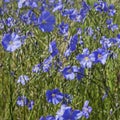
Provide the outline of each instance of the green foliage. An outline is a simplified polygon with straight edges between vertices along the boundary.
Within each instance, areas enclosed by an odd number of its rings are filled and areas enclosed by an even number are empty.
[[[47,73],[37,74],[31,72],[33,66],[38,63],[43,62],[44,59],[49,55],[48,50],[48,46],[51,40],[55,39],[59,45],[60,54],[62,55],[64,52],[68,43],[65,42],[61,44],[64,39],[63,37],[59,36],[55,30],[49,34],[43,33],[39,30],[35,28],[35,29],[29,26],[25,27],[21,24],[21,29],[25,29],[25,31],[34,29],[34,33],[35,35],[32,39],[28,38],[23,46],[15,52],[11,53],[6,52],[0,44],[0,106],[0,120],[38,120],[41,116],[54,115],[59,108],[61,104],[55,105],[49,104],[46,100],[45,94],[47,89],[59,88],[61,92],[73,95],[73,100],[70,106],[75,109],[82,109],[83,104],[85,100],[89,100],[93,110],[90,116],[89,120],[120,120],[120,79],[118,79],[120,70],[120,49],[113,48],[114,52],[118,54],[118,58],[116,59],[109,58],[104,66],[100,64],[95,65],[92,69],[88,69],[85,71],[86,75],[81,81],[74,80],[70,81],[65,80],[63,76],[59,73],[52,67],[51,71]],[[71,25],[68,38],[76,33],[76,28],[80,27],[83,29],[89,25],[94,28],[97,26],[103,27],[105,21],[108,17],[99,14],[96,16],[94,15],[95,11],[91,11],[91,12],[85,22],[84,25],[77,23],[72,22],[66,18],[62,18],[59,14],[55,13],[57,18],[57,23],[59,23],[62,19]],[[96,32],[97,36],[96,42],[93,41],[91,37],[87,37],[83,32],[84,43],[85,41],[85,47],[89,47],[90,51],[94,50],[100,46],[98,43],[101,36],[105,34],[109,37],[115,37],[120,31],[114,33],[110,32],[106,29],[102,29],[100,34]],[[26,94],[27,98],[34,100],[35,104],[32,110],[30,111],[25,107],[20,107],[16,105],[16,101],[18,96]],[[17,80],[19,76],[24,74],[30,76],[30,81],[24,86],[17,84]],[[113,2],[115,3],[117,9],[117,13],[114,18],[115,23],[120,24],[120,4],[117,0]],[[71,58],[70,63],[74,63],[77,65],[78,63],[73,59],[78,53],[82,53],[82,49],[78,45],[78,50],[76,53],[72,54]],[[61,57],[61,58],[65,67],[68,63],[65,57]],[[102,101],[102,97],[107,90],[109,96]],[[87,0],[89,4],[93,5],[94,0]],[[76,8],[77,6],[80,0],[76,0]],[[111,3],[114,1],[110,0],[108,1]],[[14,72],[14,75],[11,75],[11,72]],[[86,120],[83,117],[82,120]]]

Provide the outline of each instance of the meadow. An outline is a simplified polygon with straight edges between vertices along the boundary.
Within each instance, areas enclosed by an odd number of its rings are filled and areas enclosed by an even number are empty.
[[[120,120],[120,4],[119,0],[66,0],[17,0],[19,1],[11,0],[4,0],[0,2],[0,120],[87,120]]]

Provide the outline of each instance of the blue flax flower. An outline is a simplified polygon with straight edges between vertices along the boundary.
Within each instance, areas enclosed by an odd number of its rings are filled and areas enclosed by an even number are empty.
[[[77,28],[77,34],[80,35],[82,34],[82,29],[81,28]]]
[[[69,66],[65,67],[62,71],[62,73],[65,79],[70,80],[74,80],[76,76],[78,80],[82,79],[84,76],[84,68],[80,68],[76,66]]]
[[[32,110],[34,105],[34,101],[32,100],[29,101],[28,97],[27,99],[26,96],[22,95],[24,96],[18,96],[17,101],[17,103],[16,101],[17,105],[23,107],[23,106],[27,106],[29,110]]]
[[[65,52],[64,55],[66,57],[70,56],[72,52],[76,50],[78,41],[78,34],[76,34],[70,38],[70,41],[68,47]]]
[[[62,105],[60,109],[60,110],[57,111],[56,116],[56,120],[77,120],[81,118],[83,114],[82,112],[78,110],[74,110],[70,107],[65,105]]]
[[[52,41],[51,43],[50,41],[49,48],[49,52],[50,52],[52,57],[55,57],[58,53],[58,51],[56,41]]]
[[[5,25],[4,20],[0,20],[0,30],[3,30],[5,26],[4,23]]]
[[[29,110],[32,110],[34,105],[34,101],[32,100],[30,101],[29,101],[27,105]]]
[[[63,94],[58,90],[60,89],[54,89],[52,90],[47,90],[46,94],[46,98],[49,103],[56,104],[60,103],[63,99]]]
[[[73,99],[73,96],[68,94],[64,94],[64,95],[63,99],[62,104],[67,104],[65,105],[70,104],[71,104]]]
[[[63,7],[63,5],[61,1],[57,2],[59,3],[54,4],[54,7],[52,11],[53,12],[60,10],[61,11]]]
[[[39,29],[43,32],[50,32],[54,30],[55,21],[55,17],[48,11],[43,11],[39,17],[38,20]]]
[[[89,54],[89,52],[88,48],[84,48],[83,51],[83,53],[82,54],[78,54],[76,57],[76,58],[80,63],[83,68],[87,68],[85,67],[90,68],[92,67],[92,63],[95,59],[94,55],[93,54]]]
[[[35,14],[32,10],[28,10],[26,13],[22,13],[20,18],[21,18],[22,21],[27,24],[35,24],[36,25],[38,21],[38,20]]]
[[[114,16],[116,12],[115,7],[114,9],[114,5],[112,5],[112,4],[108,6],[107,3],[102,0],[99,0],[98,3],[94,3],[95,10],[101,12],[108,12],[106,13],[110,16]]]
[[[82,8],[79,10],[81,11],[79,11],[75,9],[69,14],[69,18],[74,21],[77,22],[84,22],[84,21],[86,17],[88,12],[89,12],[90,8],[90,5],[89,7],[85,1],[82,1]]]
[[[74,8],[70,9],[63,9],[62,13],[61,11],[62,16],[67,16],[71,15],[74,11]]]
[[[68,45],[68,47],[64,53],[64,55],[66,58],[70,56],[72,52],[69,47]]]
[[[83,23],[85,19],[86,18],[89,11],[91,9],[89,5],[84,1],[82,1],[82,7],[79,12],[76,12],[76,16],[74,20],[74,21],[78,22],[82,22]]]
[[[68,66],[66,67],[62,70],[62,72],[63,76],[68,80],[74,80],[75,78],[75,72],[78,72],[78,67],[76,66]]]
[[[50,56],[45,59],[44,60],[42,64],[42,68],[43,72],[48,72],[49,71],[51,66],[52,66],[52,61],[53,57],[51,56]]]
[[[82,19],[80,21],[84,22],[85,19],[88,13],[91,9],[91,7],[83,0],[82,3],[82,8],[80,10],[80,17],[81,15],[80,19]]]
[[[18,3],[18,8],[22,8],[24,3],[25,3],[26,0],[19,0]]]
[[[76,33],[72,38],[71,36],[69,47],[72,52],[76,50],[77,45],[78,41],[78,35]]]
[[[9,3],[11,1],[9,0],[4,0],[5,3]]]
[[[52,62],[53,56],[50,55],[50,56],[45,59],[44,60],[42,63],[36,64],[34,67],[33,65],[32,72],[37,73],[38,73],[42,70],[44,72],[48,72],[49,71],[51,66],[52,66]],[[53,55],[54,55],[54,54],[53,53]]]
[[[110,38],[109,40],[111,44],[111,46],[112,46],[117,44],[117,39],[115,38]]]
[[[112,3],[109,7],[108,14],[110,16],[114,16],[116,12],[115,8],[113,4]]]
[[[88,102],[90,101],[86,100],[83,106],[82,110],[83,116],[87,119],[88,119],[90,114],[92,111],[92,107],[87,105],[90,103]]]
[[[82,3],[82,10],[83,8],[85,12],[89,12],[87,11],[91,10],[91,7],[87,4],[85,0],[83,0]]]
[[[41,5],[40,8],[39,8],[41,12],[46,10],[51,9],[50,7],[52,7],[52,6],[48,5],[48,3],[46,3],[46,0],[41,0]],[[50,7],[49,7],[50,6]]]
[[[38,5],[37,4],[37,0],[32,1],[34,0],[18,0],[18,8],[21,8],[25,6],[28,6],[32,8],[36,8]]]
[[[118,25],[113,23],[113,19],[111,18],[109,19],[107,19],[106,22],[108,29],[113,31],[114,32],[116,30],[118,30]]]
[[[5,20],[7,21],[5,22],[8,27],[11,27],[15,25],[15,19],[13,17],[9,17]]]
[[[4,35],[2,39],[2,44],[5,50],[11,52],[13,52],[17,49],[21,47],[21,46],[24,42],[24,38],[20,36],[14,32],[11,34],[10,33],[4,34]]]
[[[92,36],[94,33],[94,29],[93,31],[92,27],[87,27],[85,30],[85,31],[88,36]]]
[[[106,2],[103,2],[103,0],[98,0],[98,3],[95,2],[94,5],[95,10],[101,12],[107,12],[108,10],[108,6]]]
[[[17,99],[17,105],[19,106],[23,106],[27,105],[29,100],[24,96],[19,96]]]
[[[60,22],[62,23],[58,26],[59,32],[59,34],[64,36],[68,36],[68,33],[69,25],[64,23],[65,22]]]
[[[50,115],[49,115],[45,117],[42,116],[39,120],[55,120],[55,117]]]
[[[20,75],[22,76],[19,76],[17,83],[22,83],[20,84],[24,85],[29,81],[29,77],[25,75]]]
[[[81,16],[76,8],[75,10],[74,8],[73,13],[72,11],[69,15],[69,19],[74,21],[77,22],[79,21],[80,23],[81,19],[80,20]]]
[[[120,33],[119,35],[118,33],[116,38],[118,47],[120,48]]]
[[[38,6],[38,0],[33,0],[35,1],[31,0],[27,0],[29,1],[26,1],[26,6],[28,6],[32,8],[37,8]]]
[[[41,70],[41,64],[36,64],[34,67],[33,65],[32,72],[37,73],[39,73]]]
[[[94,62],[97,63],[99,62],[103,64],[104,65],[105,64],[108,57],[109,53],[108,51],[102,48],[99,48],[92,53],[95,57],[95,58]]]
[[[112,43],[112,40],[108,39],[106,36],[102,36],[102,38],[100,40],[100,44],[101,44],[103,48],[107,49],[107,48],[111,47]]]
[[[77,80],[81,80],[84,76],[84,69],[85,68],[81,67],[77,69],[79,70],[78,71],[76,75]]]
[[[49,0],[49,4],[54,4],[55,0]]]

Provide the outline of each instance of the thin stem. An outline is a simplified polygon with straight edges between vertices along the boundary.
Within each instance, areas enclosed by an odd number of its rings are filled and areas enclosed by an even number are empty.
[[[9,55],[8,63],[8,67],[9,79],[9,83],[10,97],[10,102],[9,107],[10,115],[10,119],[13,120],[13,100],[12,96],[13,96],[12,83],[10,74],[11,70],[11,66],[9,65],[11,65],[10,61],[11,57],[11,52]]]

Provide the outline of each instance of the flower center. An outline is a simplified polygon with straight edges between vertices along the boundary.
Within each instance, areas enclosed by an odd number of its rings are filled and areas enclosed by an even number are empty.
[[[101,58],[103,56],[100,54],[98,54],[98,58]]]
[[[13,45],[13,41],[11,41],[10,40],[9,45]]]
[[[87,112],[88,112],[88,108],[86,107],[84,107],[83,110]]]
[[[43,19],[42,24],[46,24],[46,21],[44,20]]]
[[[87,57],[85,57],[85,60],[88,61],[90,59]]]
[[[55,97],[55,94],[53,92],[52,97]]]
[[[70,69],[69,68],[67,72],[70,73],[73,71]]]

